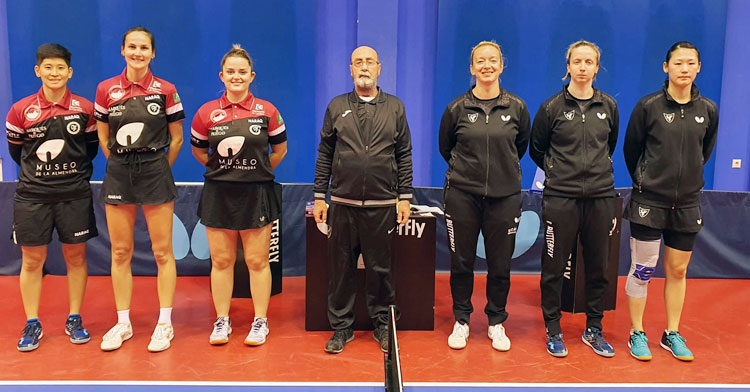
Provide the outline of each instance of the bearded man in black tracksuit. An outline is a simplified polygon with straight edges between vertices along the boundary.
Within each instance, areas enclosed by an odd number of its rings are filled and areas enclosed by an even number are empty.
[[[328,106],[324,119],[316,164],[314,190],[315,202],[313,213],[317,223],[328,222],[330,229],[328,243],[329,272],[328,317],[334,333],[325,346],[325,352],[340,353],[346,343],[353,339],[354,307],[356,291],[356,265],[360,252],[365,262],[368,312],[375,326],[374,337],[383,351],[387,351],[388,341],[387,330],[388,306],[395,303],[395,288],[392,273],[392,242],[395,237],[397,224],[406,224],[410,215],[410,201],[412,197],[412,175],[411,140],[403,103],[395,96],[385,93],[376,86],[381,67],[376,50],[363,46],[354,50],[351,57],[350,71],[354,82],[354,91],[335,97]],[[330,187],[332,205],[329,210],[324,198]]]
[[[582,340],[598,354],[607,357],[615,355],[612,346],[604,340],[601,333],[605,294],[608,285],[605,270],[609,252],[609,239],[616,226],[613,170],[611,157],[616,145],[620,118],[614,98],[591,86],[599,66],[599,50],[594,43],[579,41],[569,46],[567,70],[572,82],[541,105],[536,114],[532,127],[530,155],[534,161],[546,174],[543,202],[543,212],[545,243],[542,255],[541,290],[543,316],[547,330],[547,352],[554,356],[563,358],[568,352],[563,341],[560,327],[561,309],[561,295],[564,269],[579,237],[583,248],[587,321]]]

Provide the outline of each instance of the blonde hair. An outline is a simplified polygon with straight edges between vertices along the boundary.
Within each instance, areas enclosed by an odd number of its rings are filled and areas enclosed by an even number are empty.
[[[589,41],[584,40],[580,40],[571,44],[568,48],[566,54],[566,64],[570,64],[570,60],[571,56],[573,50],[580,47],[587,46],[591,48],[595,51],[597,64],[598,65],[600,64],[600,60],[601,52],[599,47],[594,43]],[[569,71],[568,73],[566,69],[566,73],[562,80],[564,81],[570,77]]]
[[[494,41],[482,41],[472,48],[472,49],[470,57],[470,65],[473,64],[473,57],[475,53],[480,47],[485,46],[489,46],[493,47],[498,50],[498,51],[500,55],[500,60],[503,65],[504,63],[503,54],[501,49],[499,45]]]
[[[221,61],[221,67],[222,69],[226,61],[230,57],[236,57],[245,58],[249,63],[251,70],[253,69],[253,62],[248,52],[243,48],[242,48],[240,44],[233,44],[231,49],[224,55]]]

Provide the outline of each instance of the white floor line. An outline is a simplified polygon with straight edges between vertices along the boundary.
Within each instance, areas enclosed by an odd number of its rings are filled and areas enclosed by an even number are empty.
[[[0,386],[7,385],[19,386],[24,385],[100,385],[104,386],[111,385],[136,386],[223,386],[227,387],[240,386],[254,387],[263,386],[281,386],[344,387],[348,386],[355,387],[366,387],[383,386],[381,382],[232,382],[216,381],[212,382],[206,381],[122,381],[62,380],[58,381],[50,380],[32,380],[27,381],[0,381]],[[405,382],[404,387],[460,387],[464,388],[471,387],[482,388],[497,387],[514,388],[679,388],[683,389],[693,388],[716,389],[750,389],[750,384],[721,384],[709,383],[703,384],[693,383],[689,384],[671,383],[457,383],[435,382]]]

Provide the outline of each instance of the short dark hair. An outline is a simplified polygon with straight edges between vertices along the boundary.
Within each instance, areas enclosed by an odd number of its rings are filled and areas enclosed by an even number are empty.
[[[64,60],[69,67],[71,63],[71,54],[66,48],[59,44],[53,43],[46,43],[39,47],[36,53],[36,65],[40,65],[45,59],[55,58],[59,58]]]
[[[695,50],[697,54],[698,60],[700,63],[700,53],[695,45],[688,41],[680,41],[673,44],[669,49],[665,57],[665,62],[668,64],[672,56],[672,53],[678,49],[684,48],[685,49],[691,49]]]
[[[145,27],[141,25],[130,28],[126,31],[123,36],[122,41],[122,47],[124,47],[125,46],[126,38],[130,33],[137,32],[142,32],[146,34],[149,38],[151,43],[152,52],[153,50],[155,53],[155,41],[153,33]]]

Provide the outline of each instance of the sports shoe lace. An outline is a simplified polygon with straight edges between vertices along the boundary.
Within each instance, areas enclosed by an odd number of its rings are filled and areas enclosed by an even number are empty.
[[[631,336],[631,345],[638,348],[646,347],[647,345],[647,339],[644,333],[640,332],[634,332]]]
[[[165,331],[166,328],[159,326],[157,326],[154,331],[152,335],[152,340],[159,340],[164,339],[166,338]]]
[[[76,331],[82,329],[82,322],[81,318],[77,317],[71,317],[67,319],[67,325],[69,330],[72,331]]]
[[[227,324],[224,317],[221,317],[217,319],[217,320],[214,324],[214,329],[217,331],[222,331],[227,328]]]
[[[686,339],[683,337],[677,332],[672,332],[668,334],[667,335],[667,339],[674,345],[676,344],[685,346]]]
[[[251,332],[254,333],[259,333],[265,322],[263,319],[256,319],[252,325]]]
[[[35,324],[26,324],[22,332],[22,335],[25,337],[29,336],[33,336],[37,333],[35,332],[37,327]]]
[[[550,335],[549,337],[549,341],[555,345],[564,343],[563,342],[562,335],[560,334],[556,334],[554,335]]]
[[[334,337],[333,335],[332,340],[338,340],[345,341],[347,338],[347,332],[344,330],[338,330],[334,332]]]
[[[587,334],[591,336],[593,341],[600,344],[605,343],[602,334],[601,330],[600,330],[596,328],[590,328]]]
[[[453,334],[455,334],[462,337],[466,337],[467,336],[466,333],[468,329],[469,328],[466,328],[462,325],[458,323],[457,323],[454,325]]]

